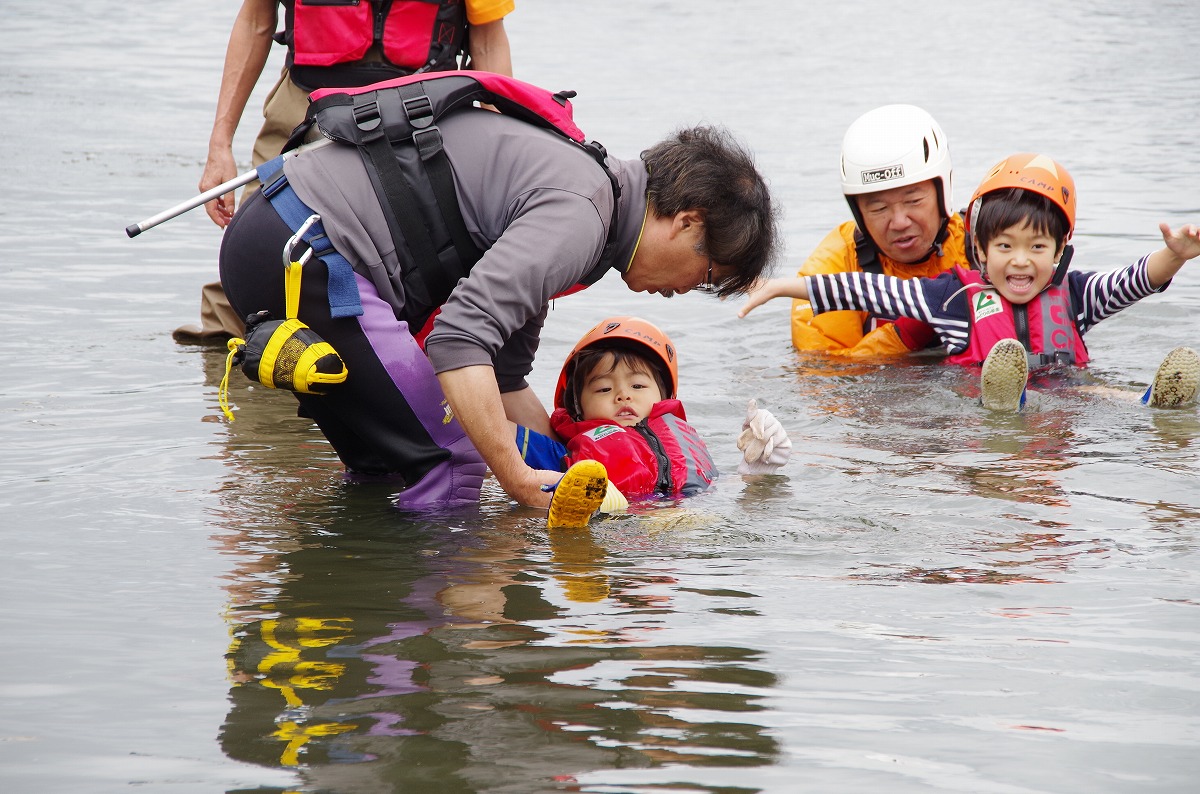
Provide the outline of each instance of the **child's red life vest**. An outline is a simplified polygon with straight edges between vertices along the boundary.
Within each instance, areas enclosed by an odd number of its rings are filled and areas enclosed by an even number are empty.
[[[556,409],[551,417],[551,426],[565,441],[568,451],[565,461],[568,466],[580,460],[593,459],[603,463],[614,486],[629,499],[658,495],[673,497],[694,495],[708,489],[719,473],[705,445],[693,427],[688,424],[681,401],[670,399],[655,404],[649,417],[633,427],[624,427],[610,420],[573,421],[564,408]]]
[[[947,358],[947,363],[966,365],[980,365],[997,342],[1006,338],[1017,338],[1026,349],[1031,371],[1057,364],[1085,366],[1089,359],[1086,346],[1075,322],[1068,284],[1050,285],[1028,304],[1015,305],[1004,299],[994,287],[984,282],[979,272],[956,266],[955,271],[959,279],[970,288],[967,294],[970,326],[967,349]]]

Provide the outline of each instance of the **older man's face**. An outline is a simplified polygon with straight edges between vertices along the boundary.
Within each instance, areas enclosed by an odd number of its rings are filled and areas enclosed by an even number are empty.
[[[869,235],[884,255],[898,262],[909,264],[925,259],[933,245],[942,220],[936,187],[931,179],[914,185],[894,188],[876,193],[860,195],[855,198]]]
[[[658,217],[648,221],[634,259],[622,276],[628,287],[635,292],[648,292],[668,297],[687,292],[706,283],[710,276],[710,258],[702,252],[703,224],[693,222],[679,228],[680,221],[667,217]]]

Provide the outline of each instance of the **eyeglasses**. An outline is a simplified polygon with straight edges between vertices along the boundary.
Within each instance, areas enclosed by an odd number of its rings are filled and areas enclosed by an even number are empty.
[[[713,282],[713,261],[710,254],[707,258],[707,273],[704,281],[695,287],[696,291],[706,294],[716,294],[721,287]]]

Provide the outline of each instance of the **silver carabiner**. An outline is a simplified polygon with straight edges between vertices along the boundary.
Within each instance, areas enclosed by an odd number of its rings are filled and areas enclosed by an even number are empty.
[[[315,213],[307,218],[296,232],[284,245],[282,254],[283,264],[286,269],[294,264],[302,266],[311,258],[312,252],[311,246],[302,254],[299,260],[293,260],[292,253],[295,247],[300,243],[303,236],[313,225],[320,221],[320,215]]]

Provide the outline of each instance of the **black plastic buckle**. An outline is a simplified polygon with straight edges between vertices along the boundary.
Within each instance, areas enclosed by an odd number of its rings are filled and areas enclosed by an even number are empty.
[[[369,132],[378,128],[382,122],[381,116],[377,102],[373,100],[360,105],[355,105],[353,109],[353,116],[356,126],[361,130],[365,132]]]
[[[431,101],[428,96],[423,94],[403,99],[402,103],[407,117],[411,125],[416,129],[423,129],[433,124],[433,110]]]

